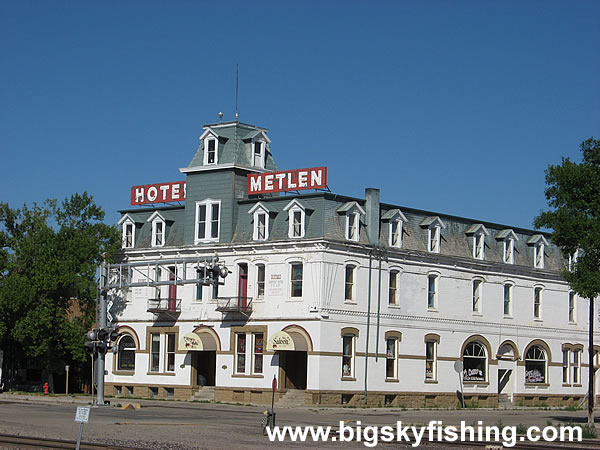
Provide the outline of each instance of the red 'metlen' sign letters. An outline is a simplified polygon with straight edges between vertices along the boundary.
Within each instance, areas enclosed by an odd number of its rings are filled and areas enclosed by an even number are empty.
[[[131,205],[137,205],[183,201],[186,197],[186,184],[185,180],[180,182],[175,182],[155,184],[136,186],[131,187]]]
[[[297,169],[293,170],[255,174],[248,175],[248,195],[312,189],[318,189],[327,187],[327,167],[316,167],[318,168]]]

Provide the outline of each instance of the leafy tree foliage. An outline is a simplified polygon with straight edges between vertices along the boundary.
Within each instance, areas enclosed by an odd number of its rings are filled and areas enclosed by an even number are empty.
[[[0,203],[0,348],[9,351],[19,351],[28,358],[39,360],[44,371],[51,377],[52,372],[62,372],[64,364],[85,360],[84,335],[95,319],[96,271],[104,251],[113,254],[117,251],[120,237],[116,227],[103,224],[104,211],[96,204],[88,193],[74,195],[66,199],[59,205],[56,200],[48,200],[42,205],[12,209],[5,203]]]
[[[561,249],[565,255],[573,255],[578,251],[578,258],[571,270],[565,270],[564,275],[573,290],[583,298],[596,298],[600,292],[600,141],[591,138],[581,143],[582,163],[576,163],[564,157],[561,165],[549,166],[546,172],[546,187],[545,194],[551,210],[543,212],[536,218],[533,225],[552,229],[552,239]]]

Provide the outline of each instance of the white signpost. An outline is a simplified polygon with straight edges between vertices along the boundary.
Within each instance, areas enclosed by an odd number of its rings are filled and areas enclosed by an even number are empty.
[[[88,423],[90,408],[88,407],[77,407],[75,418],[75,422],[79,422],[80,426],[79,433],[76,446],[76,450],[79,450],[83,431],[83,427],[85,423]]]

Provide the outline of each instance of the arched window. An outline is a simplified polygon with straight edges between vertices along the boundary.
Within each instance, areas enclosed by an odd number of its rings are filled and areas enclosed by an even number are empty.
[[[124,335],[119,341],[118,347],[117,370],[135,371],[135,353],[136,347],[135,342],[132,337],[128,335]]]
[[[464,381],[485,381],[486,379],[487,357],[485,348],[480,342],[472,342],[467,344],[463,353],[463,377]]]
[[[528,349],[525,358],[525,383],[546,383],[546,353],[540,346],[534,345]]]

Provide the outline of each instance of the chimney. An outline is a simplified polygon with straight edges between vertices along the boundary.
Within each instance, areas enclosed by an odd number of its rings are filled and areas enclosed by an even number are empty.
[[[376,188],[366,188],[365,193],[365,204],[366,222],[368,239],[371,245],[379,245],[380,213],[380,190]]]

